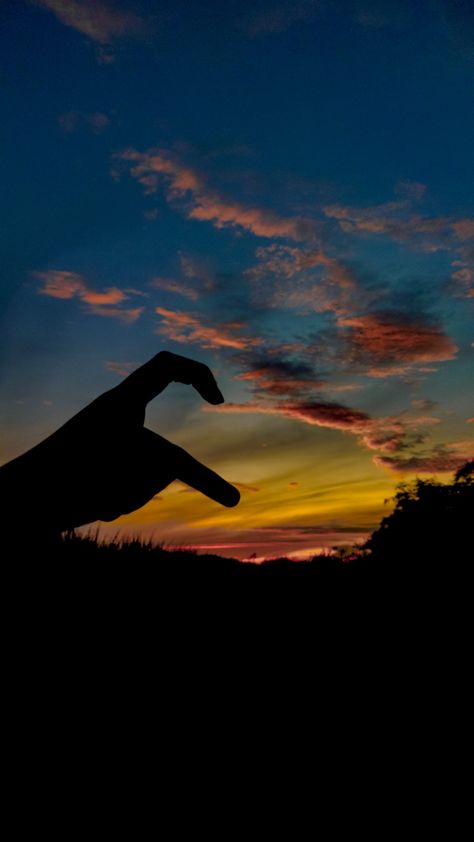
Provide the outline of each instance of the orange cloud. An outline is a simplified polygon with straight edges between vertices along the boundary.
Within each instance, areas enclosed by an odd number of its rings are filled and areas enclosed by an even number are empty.
[[[118,38],[132,34],[137,34],[143,30],[143,22],[136,14],[106,3],[101,0],[35,0],[36,5],[50,11],[66,26],[73,28],[101,44],[106,44]]]
[[[136,322],[143,312],[144,308],[140,307],[128,309],[104,306],[91,306],[89,310],[90,314],[107,317],[116,318],[127,323]]]
[[[439,446],[426,453],[405,458],[397,456],[374,456],[373,461],[378,466],[399,474],[409,473],[428,474],[449,472],[450,473],[456,472],[465,462],[473,459],[474,449],[472,443],[459,442]]]
[[[312,367],[303,362],[294,362],[285,358],[279,348],[276,355],[270,350],[265,353],[247,354],[237,355],[236,361],[241,363],[247,370],[237,376],[233,379],[249,382],[255,392],[260,394],[265,393],[272,396],[296,396],[309,391],[323,388],[326,384],[321,379],[316,377]]]
[[[256,236],[265,238],[280,237],[297,240],[301,240],[311,236],[312,223],[298,218],[292,219],[281,218],[269,210],[258,208],[249,208],[235,202],[231,203],[214,196],[202,196],[197,199],[197,205],[188,212],[188,216],[194,219],[211,221],[217,228],[232,227],[240,227],[251,232]]]
[[[369,449],[397,455],[385,458],[394,460],[394,464],[402,464],[414,457],[400,457],[400,453],[421,445],[427,440],[427,434],[424,428],[439,423],[439,419],[429,416],[407,417],[390,417],[374,418],[362,411],[332,402],[303,400],[281,401],[272,404],[253,401],[243,404],[235,404],[231,403],[216,407],[209,406],[203,407],[203,411],[234,413],[259,413],[271,415],[282,415],[309,425],[332,429],[351,434],[356,436],[360,444]],[[379,461],[375,461],[377,465],[386,466],[381,455]],[[389,460],[386,464],[390,466]]]
[[[123,292],[116,288],[109,288],[103,292],[99,292],[91,290],[84,290],[80,295],[82,300],[91,305],[116,305],[129,297]]]
[[[256,402],[249,402],[245,404],[238,404],[228,403],[219,407],[219,411],[229,413],[256,413],[284,415],[308,424],[361,434],[372,429],[373,421],[368,414],[341,405],[321,402],[303,402],[283,402],[273,405]],[[205,406],[204,411],[216,411],[214,407]]]
[[[232,348],[242,350],[252,346],[261,344],[263,340],[255,338],[235,335],[246,326],[241,322],[225,322],[216,327],[203,324],[200,316],[182,312],[169,310],[158,306],[155,311],[161,316],[163,321],[158,328],[157,332],[166,336],[174,341],[182,343],[196,342],[204,348]]]
[[[451,338],[438,327],[419,320],[407,320],[402,314],[392,313],[374,313],[363,316],[348,318],[339,318],[337,322],[338,326],[350,329],[349,339],[350,345],[349,355],[353,361],[366,361],[373,364],[366,373],[375,377],[405,373],[409,365],[454,359],[459,349]]]
[[[399,242],[403,242],[428,251],[453,248],[453,240],[466,240],[474,237],[474,219],[466,218],[458,219],[451,217],[427,217],[420,214],[412,214],[408,199],[365,208],[357,208],[335,204],[323,208],[324,215],[337,221],[341,229],[347,233],[384,234]]]
[[[152,149],[142,153],[132,149],[128,149],[115,156],[132,164],[130,174],[141,183],[147,195],[154,194],[164,181],[168,201],[174,203],[181,199],[187,202],[183,209],[188,218],[211,222],[216,228],[234,228],[247,230],[256,236],[269,238],[278,237],[301,240],[309,238],[314,234],[315,225],[313,221],[301,217],[289,218],[282,218],[269,209],[246,206],[238,202],[228,200],[207,186],[205,178],[195,170],[182,164],[166,150]]]
[[[474,238],[474,219],[462,219],[450,224],[453,230],[456,237],[461,240],[465,240]]]
[[[201,296],[195,288],[174,280],[160,277],[154,277],[150,283],[152,287],[177,294],[191,300],[195,301]]]
[[[275,244],[270,246],[257,249],[258,264],[247,270],[246,274],[254,284],[254,295],[270,306],[286,309],[291,307],[300,308],[310,308],[318,312],[333,312],[343,315],[351,311],[351,300],[356,297],[360,306],[361,294],[356,280],[351,272],[344,264],[320,250],[311,250]]]
[[[143,311],[143,307],[127,309],[115,306],[130,298],[126,293],[115,287],[110,287],[103,291],[97,291],[89,288],[82,276],[76,273],[62,270],[49,270],[45,272],[37,272],[33,275],[41,281],[42,287],[37,291],[41,294],[60,299],[78,299],[88,306],[88,313],[108,317],[114,317],[127,322],[132,322],[138,319]]]
[[[128,362],[104,361],[104,367],[108,370],[118,374],[123,377],[127,376],[139,365],[136,363]]]
[[[47,272],[39,272],[35,273],[35,277],[42,281],[43,287],[38,291],[41,294],[61,299],[70,299],[81,295],[86,288],[83,280],[80,275],[72,272],[56,270],[51,270]]]

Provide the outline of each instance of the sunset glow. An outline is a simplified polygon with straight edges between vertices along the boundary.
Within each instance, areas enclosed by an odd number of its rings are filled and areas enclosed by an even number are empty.
[[[441,0],[437,3],[288,0],[144,3],[139,0],[20,0],[5,7],[1,37],[6,121],[3,183],[6,255],[1,286],[0,395],[0,465],[27,450],[163,348],[207,363],[214,373],[226,403],[207,405],[192,387],[174,382],[148,407],[146,425],[182,447],[240,489],[240,505],[227,509],[176,481],[140,509],[100,528],[102,536],[139,535],[164,543],[258,562],[282,554],[298,560],[322,551],[362,542],[390,509],[396,484],[416,476],[447,478],[473,455],[474,257],[472,80],[474,70],[470,5]],[[26,525],[41,488],[31,487],[21,505]],[[91,484],[101,467],[91,466]]]

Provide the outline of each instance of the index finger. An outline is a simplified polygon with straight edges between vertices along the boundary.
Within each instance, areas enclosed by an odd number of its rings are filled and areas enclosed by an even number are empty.
[[[229,507],[233,507],[237,505],[240,499],[240,494],[237,488],[229,483],[208,467],[201,463],[184,450],[177,448],[179,454],[176,464],[176,478],[224,506]]]
[[[146,404],[163,391],[170,382],[178,382],[191,385],[196,389],[203,399],[214,405],[225,402],[210,368],[201,362],[167,351],[162,351],[127,377],[118,388],[128,397]]]

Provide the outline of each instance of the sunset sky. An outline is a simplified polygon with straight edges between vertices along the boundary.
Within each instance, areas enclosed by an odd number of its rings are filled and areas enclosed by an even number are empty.
[[[429,474],[445,480],[473,454],[474,258],[474,39],[473,5],[462,0],[261,0],[181,0],[148,2],[87,0],[7,0],[1,8],[2,172],[2,276],[0,286],[0,465],[29,448],[159,350],[167,349],[209,364],[226,399],[222,406],[207,406],[192,388],[173,383],[148,409],[147,426],[182,446],[240,488],[241,504],[228,510],[175,481],[141,510],[102,528],[104,534],[143,533],[169,544],[188,545],[242,558],[309,553],[363,539],[388,511],[398,482]],[[25,526],[41,487],[24,490]]]

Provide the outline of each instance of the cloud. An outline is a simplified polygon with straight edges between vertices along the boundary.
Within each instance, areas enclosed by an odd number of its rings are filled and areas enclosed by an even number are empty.
[[[43,285],[38,293],[60,299],[71,299],[82,294],[86,288],[83,280],[81,276],[72,272],[57,270],[51,270],[47,272],[40,272],[34,273],[36,278],[40,279]]]
[[[452,223],[451,227],[457,239],[462,240],[474,239],[474,219],[461,219]]]
[[[421,201],[424,197],[427,189],[427,185],[418,182],[407,180],[400,180],[395,187],[395,192],[403,197],[417,201]]]
[[[297,240],[302,240],[312,235],[312,224],[306,220],[281,218],[270,210],[252,207],[246,207],[236,202],[227,202],[214,195],[206,196],[202,195],[196,199],[196,206],[190,209],[188,213],[189,218],[210,221],[218,228],[233,227],[240,227],[252,233],[256,236],[267,238],[280,237]]]
[[[228,403],[219,407],[219,411],[229,413],[258,413],[276,415],[283,415],[308,424],[361,434],[372,429],[373,425],[372,420],[368,414],[334,403],[304,401],[294,402],[282,402],[273,405],[260,403],[256,401],[243,404]],[[214,407],[204,407],[204,411],[215,411]]]
[[[133,149],[128,149],[113,156],[130,164],[130,173],[142,186],[146,195],[155,194],[162,183],[165,187],[167,201],[178,207],[188,218],[212,223],[217,228],[243,229],[257,236],[266,238],[281,237],[296,240],[303,240],[313,237],[316,224],[311,220],[300,217],[284,218],[269,209],[249,206],[226,198],[208,186],[205,177],[194,169],[184,165],[168,151],[159,149],[151,149],[141,153]]]
[[[119,7],[117,3],[106,3],[101,0],[35,0],[36,5],[52,12],[60,22],[67,26],[75,29],[99,44],[107,44],[119,38],[143,32],[145,22],[136,14]]]
[[[317,312],[331,312],[342,315],[351,312],[353,299],[360,305],[363,295],[353,274],[342,262],[328,255],[320,249],[305,249],[276,244],[270,246],[257,248],[258,264],[248,269],[245,274],[253,283],[255,299],[270,306],[284,309],[291,308],[310,308]]]
[[[102,292],[99,292],[91,290],[84,290],[80,295],[81,299],[88,304],[101,306],[106,305],[114,305],[120,303],[129,297],[122,291],[116,288],[109,288]]]
[[[360,316],[339,318],[337,322],[338,326],[349,331],[348,337],[349,349],[348,357],[350,362],[362,362],[370,366],[366,373],[370,376],[379,377],[406,373],[410,366],[422,363],[440,362],[454,359],[459,349],[451,338],[444,333],[441,328],[420,318],[409,318],[401,313],[380,312]]]
[[[470,246],[461,246],[458,251],[458,259],[453,261],[452,266],[454,270],[451,275],[451,286],[455,295],[468,298],[474,298],[474,247]]]
[[[81,128],[87,128],[91,130],[96,134],[100,134],[108,128],[111,122],[110,118],[107,114],[100,112],[92,112],[90,113],[78,111],[69,111],[61,114],[58,118],[58,122],[61,128],[65,133],[70,134]]]
[[[458,240],[464,241],[474,237],[474,220],[469,218],[459,218],[445,216],[429,217],[413,213],[410,199],[418,198],[412,194],[409,198],[372,207],[358,208],[336,204],[325,206],[322,211],[328,218],[336,220],[339,226],[345,233],[356,234],[379,234],[388,236],[398,242],[405,243],[412,247],[427,251],[447,250],[453,248]]]
[[[149,284],[154,288],[174,293],[189,299],[189,300],[196,301],[200,296],[199,291],[190,286],[174,280],[156,276]]]
[[[94,306],[89,308],[89,312],[93,315],[95,315],[112,318],[116,318],[127,323],[132,323],[138,320],[141,315],[142,315],[144,308],[140,307],[128,309],[102,306]]]
[[[412,473],[427,474],[450,472],[455,472],[467,461],[471,460],[474,455],[474,444],[466,442],[457,442],[445,445],[439,445],[424,454],[414,455],[407,458],[396,456],[374,456],[373,460],[376,465],[387,469],[398,474]]]
[[[155,308],[156,313],[162,317],[162,321],[157,330],[158,333],[166,336],[171,340],[181,343],[197,343],[204,348],[225,348],[243,349],[263,343],[261,339],[237,335],[246,325],[242,322],[224,322],[216,327],[204,324],[201,315],[169,310],[161,307]]]
[[[264,393],[273,396],[297,396],[309,391],[323,388],[326,383],[315,375],[312,367],[303,361],[295,362],[284,358],[281,354],[281,349],[276,350],[277,357],[270,351],[260,354],[244,354],[240,357],[236,356],[235,361],[240,363],[246,369],[241,373],[236,375],[234,379],[249,382],[253,391],[260,394]]]
[[[111,287],[101,291],[91,289],[82,276],[76,273],[62,270],[49,270],[45,272],[36,272],[32,274],[42,283],[38,293],[59,299],[78,299],[87,306],[87,310],[90,314],[116,318],[126,322],[132,322],[137,320],[143,311],[143,307],[127,309],[115,306],[127,300],[131,297],[123,291],[115,287]]]
[[[104,361],[104,366],[107,370],[111,371],[123,377],[127,376],[139,365],[136,363],[128,362]]]
[[[273,403],[267,403],[260,401],[252,401],[242,404],[229,403],[218,407],[206,406],[202,411],[233,413],[257,413],[287,417],[309,425],[336,430],[356,436],[360,445],[373,451],[394,454],[394,464],[404,464],[414,457],[400,455],[425,443],[428,436],[426,428],[439,423],[439,419],[429,416],[406,416],[374,418],[364,411],[333,402],[304,399],[284,400]],[[377,466],[390,466],[391,462],[376,461]]]

